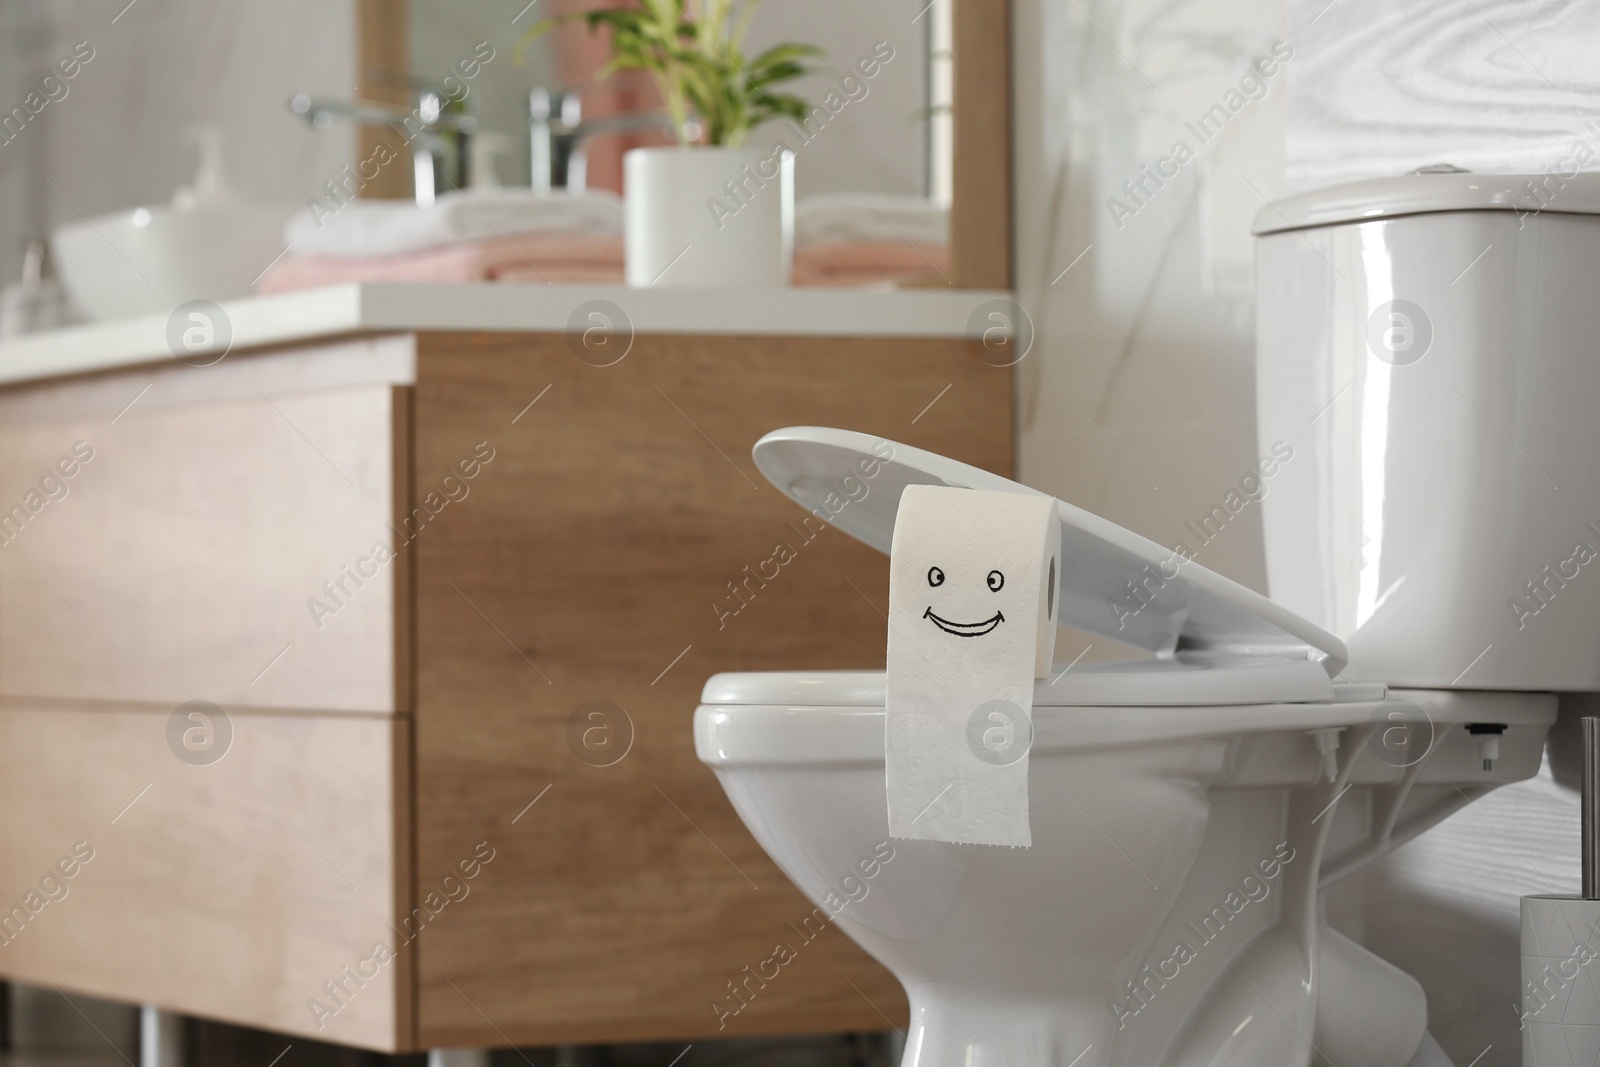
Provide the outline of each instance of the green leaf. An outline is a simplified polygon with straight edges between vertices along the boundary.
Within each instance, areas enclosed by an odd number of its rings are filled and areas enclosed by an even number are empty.
[[[805,117],[811,105],[793,94],[771,92],[770,87],[814,73],[808,61],[824,56],[823,50],[813,45],[789,42],[775,45],[746,61],[742,45],[760,0],[699,0],[698,17],[685,0],[637,0],[638,6],[576,12],[539,21],[522,34],[517,47],[518,62],[527,46],[559,25],[582,19],[592,33],[606,27],[611,30],[611,56],[595,75],[602,79],[622,70],[643,70],[654,78],[681,138],[691,111],[698,118],[710,145],[739,145],[756,126],[777,116]]]
[[[818,46],[794,43],[779,43],[759,54],[749,62],[748,67],[755,68],[777,63],[796,62],[810,58],[819,58],[825,53]]]

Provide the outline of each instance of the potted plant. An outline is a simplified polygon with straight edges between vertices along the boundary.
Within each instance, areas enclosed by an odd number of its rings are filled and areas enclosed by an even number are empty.
[[[823,54],[816,46],[784,42],[747,58],[743,42],[761,0],[640,0],[636,7],[577,12],[538,22],[524,34],[523,46],[564,22],[584,21],[592,32],[610,29],[612,57],[596,75],[601,78],[622,70],[645,70],[656,83],[679,142],[675,147],[634,149],[624,155],[627,280],[634,286],[787,285],[792,254],[793,153],[781,142],[764,149],[745,144],[753,129],[780,116],[803,121],[811,108],[803,99],[776,87],[811,72],[810,61]]]

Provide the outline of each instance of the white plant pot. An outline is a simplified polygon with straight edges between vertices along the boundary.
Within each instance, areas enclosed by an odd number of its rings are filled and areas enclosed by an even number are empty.
[[[624,155],[626,231],[626,280],[633,287],[769,287],[789,284],[793,236],[793,154],[787,150],[709,147],[635,148]]]

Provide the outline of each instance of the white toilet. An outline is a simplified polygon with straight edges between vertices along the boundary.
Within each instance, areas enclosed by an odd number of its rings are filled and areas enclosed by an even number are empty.
[[[721,674],[708,681],[695,721],[696,745],[756,838],[819,909],[902,980],[913,1008],[903,1067],[1299,1065],[1406,1067],[1449,1063],[1427,1033],[1427,1001],[1416,981],[1323,924],[1321,894],[1330,884],[1503,783],[1535,775],[1559,690],[1600,690],[1600,559],[1600,315],[1591,288],[1600,266],[1600,179],[1432,173],[1351,185],[1282,202],[1258,218],[1258,439],[1272,469],[1261,501],[1272,600],[1063,501],[1060,622],[1146,653],[1130,661],[1061,668],[1036,684],[1028,778],[1033,847],[1014,849],[889,839],[885,797],[884,674],[848,672]],[[774,432],[755,446],[756,465],[780,490],[851,535],[887,553],[901,489],[918,482],[1032,494],[1031,489],[937,455],[849,431],[806,427]]]

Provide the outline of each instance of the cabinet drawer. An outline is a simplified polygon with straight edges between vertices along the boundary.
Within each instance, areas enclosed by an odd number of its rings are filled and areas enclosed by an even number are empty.
[[[0,708],[0,895],[0,972],[10,978],[123,1001],[151,1002],[180,1012],[372,1048],[397,1049],[410,1042],[409,992],[415,948],[401,942],[409,867],[406,772],[410,722],[405,716],[325,716],[260,713],[230,715],[231,739],[221,759],[206,765],[179,759],[168,740],[169,714],[142,707],[37,705],[8,697]],[[373,958],[380,941],[394,951],[385,963]]]
[[[170,707],[193,698],[234,706],[392,712],[408,707],[404,605],[410,564],[400,545],[405,522],[405,422],[410,390],[374,374],[320,388],[292,371],[304,355],[249,357],[208,368],[178,367],[55,386],[47,397],[8,392],[0,409],[0,693],[17,696],[152,702]]]

